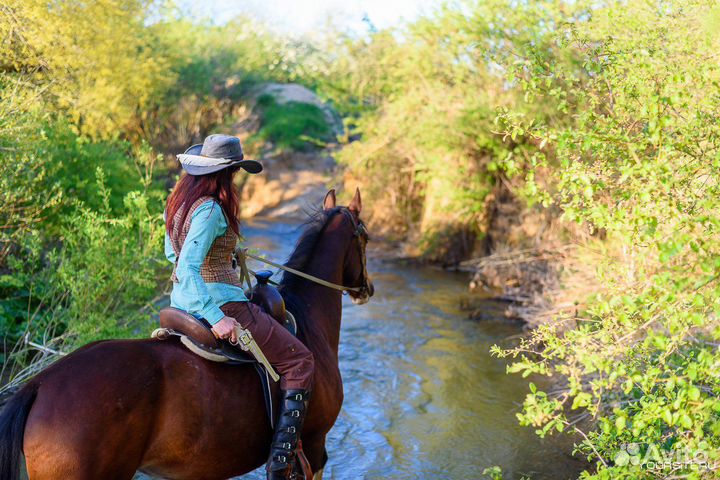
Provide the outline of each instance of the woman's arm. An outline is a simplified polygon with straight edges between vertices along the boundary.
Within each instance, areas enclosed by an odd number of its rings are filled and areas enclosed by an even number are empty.
[[[188,302],[186,306],[189,313],[200,315],[212,325],[220,321],[225,315],[213,301],[200,274],[200,270],[209,250],[216,238],[224,234],[227,228],[227,223],[221,208],[215,201],[208,201],[199,206],[192,214],[190,228],[184,242],[178,258],[176,273],[179,282],[176,288],[180,289],[183,295]]]
[[[165,243],[164,250],[166,258],[172,263],[175,264],[176,260],[176,255],[170,239],[169,235],[166,230],[165,235]]]

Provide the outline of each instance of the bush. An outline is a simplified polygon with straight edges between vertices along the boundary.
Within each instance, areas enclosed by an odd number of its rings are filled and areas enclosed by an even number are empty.
[[[662,7],[639,2],[611,3],[557,30],[553,50],[536,50],[531,44],[512,68],[514,80],[523,85],[528,103],[553,102],[564,121],[553,121],[510,109],[501,113],[498,124],[505,133],[541,147],[528,170],[544,167],[552,171],[552,189],[545,190],[529,183],[543,199],[561,206],[567,219],[582,223],[606,235],[605,248],[614,253],[598,266],[602,287],[579,318],[562,318],[537,330],[517,348],[494,353],[517,359],[508,371],[555,376],[561,384],[552,394],[530,387],[520,422],[535,427],[540,435],[569,430],[583,437],[577,449],[595,463],[596,471],[584,473],[583,478],[612,479],[673,478],[708,478],[716,475],[698,463],[703,460],[712,465],[720,460],[720,382],[718,377],[720,329],[718,318],[720,259],[720,66],[710,59],[720,47],[717,23],[720,12],[712,1],[665,2]],[[577,58],[577,62],[561,64],[552,58],[563,55]],[[567,331],[562,325],[577,321],[577,328]]]
[[[153,326],[144,307],[157,295],[161,272],[167,269],[167,262],[161,254],[164,223],[159,205],[142,192],[131,192],[125,198],[125,209],[120,215],[113,215],[107,205],[97,211],[82,206],[71,216],[63,229],[61,249],[55,250],[48,256],[52,272],[50,280],[56,295],[66,295],[63,323],[67,324],[67,333],[77,345],[100,338],[128,337],[148,333]]]
[[[485,228],[484,200],[497,184],[505,179],[505,172],[497,167],[497,160],[506,158],[514,148],[494,133],[495,107],[512,104],[517,94],[506,88],[506,81],[484,47],[508,44],[501,27],[517,30],[530,20],[517,17],[498,2],[473,5],[465,11],[448,7],[399,31],[381,31],[342,46],[343,55],[335,64],[332,79],[338,78],[345,101],[337,101],[342,110],[355,114],[348,119],[352,141],[339,153],[338,160],[350,170],[348,183],[361,183],[373,224],[387,233],[416,240],[422,253],[429,257],[457,261],[471,253],[475,242]],[[469,244],[463,251],[446,252],[447,241],[454,245]],[[339,95],[337,91],[321,85],[333,98]],[[496,31],[488,27],[486,17],[496,23]]]
[[[552,376],[557,380],[552,392],[544,392],[531,385],[519,422],[535,427],[539,435],[568,430],[580,438],[576,449],[596,464],[582,478],[697,478],[717,475],[686,462],[651,470],[647,463],[698,455],[712,463],[720,460],[720,383],[718,379],[720,328],[718,307],[720,268],[720,70],[716,57],[720,47],[720,9],[710,0],[647,2],[517,2],[500,0],[449,6],[399,32],[383,31],[341,44],[339,59],[331,67],[339,79],[335,87],[320,84],[330,97],[337,96],[360,140],[347,144],[339,156],[352,183],[363,181],[375,223],[394,226],[401,233],[421,233],[430,255],[449,243],[434,231],[482,232],[484,198],[499,182],[530,203],[551,208],[595,235],[591,246],[600,257],[597,292],[577,316],[563,317],[535,331],[515,349],[493,349],[498,356],[515,359],[509,372]]]
[[[94,138],[117,138],[127,129],[133,128],[138,111],[150,108],[173,80],[166,57],[157,53],[156,46],[160,44],[153,29],[147,26],[153,3],[136,0],[100,0],[89,2],[74,0],[52,3],[40,0],[5,0],[0,8],[0,33],[5,40],[3,47],[3,71],[16,73],[24,77],[25,88],[37,88],[46,103],[45,108],[67,115],[76,130]]]
[[[258,98],[256,106],[261,118],[261,127],[250,142],[259,140],[269,142],[281,150],[305,151],[331,140],[333,132],[322,109],[312,104],[291,101],[286,103],[279,103],[271,95],[265,94]]]
[[[6,228],[0,230],[3,255],[0,259],[0,332],[7,345],[11,345],[24,335],[30,340],[71,349],[83,343],[100,338],[137,335],[148,330],[147,311],[139,311],[157,294],[162,272],[167,269],[162,254],[163,221],[162,214],[163,189],[153,178],[154,155],[141,147],[128,156],[129,144],[122,142],[91,142],[78,136],[62,121],[49,122],[27,113],[15,118],[24,122],[0,132],[2,145],[13,141],[14,148],[0,151],[0,167],[3,207],[0,216]],[[33,358],[32,352],[22,351],[14,358],[22,363]],[[106,176],[105,168],[111,169],[113,173]]]

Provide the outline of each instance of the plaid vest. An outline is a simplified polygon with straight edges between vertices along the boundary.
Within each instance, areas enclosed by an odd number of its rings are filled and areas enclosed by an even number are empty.
[[[229,226],[224,235],[216,238],[206,256],[200,270],[201,276],[206,283],[223,283],[242,286],[238,275],[233,266],[234,252],[238,237]],[[205,196],[200,198],[192,204],[183,224],[179,225],[183,211],[182,207],[176,212],[170,241],[178,259],[184,242],[190,228],[193,213],[200,205],[209,200],[213,200],[213,197]],[[177,259],[172,272],[171,280],[175,283],[179,282],[176,274],[177,264]],[[218,204],[213,208],[220,208]]]

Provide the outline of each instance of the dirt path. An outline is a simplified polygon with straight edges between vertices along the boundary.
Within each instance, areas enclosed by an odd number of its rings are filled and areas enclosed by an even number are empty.
[[[248,218],[259,215],[269,217],[300,218],[309,210],[319,206],[327,189],[332,187],[331,183],[337,171],[336,163],[330,154],[324,151],[310,153],[286,153],[261,159],[265,168],[262,174],[247,177],[241,189],[241,218]]]
[[[274,152],[272,145],[264,145],[256,156],[264,165],[264,171],[258,175],[246,176],[241,187],[241,218],[249,218],[259,215],[269,217],[300,218],[309,208],[318,206],[328,188],[338,187],[332,183],[338,172],[338,167],[332,156],[335,147],[305,152]],[[278,103],[299,102],[315,106],[321,109],[325,115],[328,124],[337,135],[342,131],[342,123],[331,107],[323,103],[312,90],[297,84],[286,84],[268,83],[256,87],[246,98],[246,116],[238,119],[233,127],[234,133],[244,142],[260,128],[260,118],[253,113],[255,103],[261,95],[272,95]]]

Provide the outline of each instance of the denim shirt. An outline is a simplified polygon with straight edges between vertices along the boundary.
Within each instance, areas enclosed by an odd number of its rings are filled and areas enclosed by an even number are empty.
[[[220,308],[223,304],[233,301],[248,301],[242,288],[234,285],[223,283],[205,282],[200,274],[200,269],[208,252],[216,238],[224,235],[228,226],[224,214],[216,203],[213,209],[214,200],[210,200],[200,205],[192,214],[190,228],[184,242],[178,259],[172,246],[169,235],[165,233],[165,254],[168,260],[173,264],[177,261],[176,275],[179,282],[173,284],[171,296],[171,306],[203,318],[213,325],[222,319],[225,315]]]

